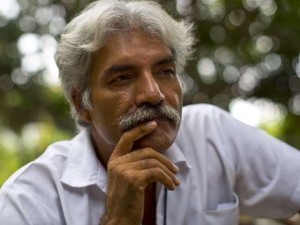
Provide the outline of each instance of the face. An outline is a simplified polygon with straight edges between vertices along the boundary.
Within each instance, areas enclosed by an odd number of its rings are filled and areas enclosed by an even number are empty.
[[[114,34],[109,37],[107,43],[98,51],[92,56],[91,73],[91,101],[93,106],[93,110],[84,110],[81,114],[84,119],[91,123],[92,134],[97,147],[101,155],[104,151],[111,152],[124,131],[118,125],[120,117],[127,116],[135,113],[141,105],[146,105],[168,104],[181,114],[182,100],[182,93],[180,81],[176,73],[176,65],[171,50],[163,42],[156,38],[150,37],[142,32],[134,31],[124,34]],[[135,145],[138,148],[147,147],[151,147],[158,151],[163,151],[171,145],[176,137],[179,125],[163,119],[156,119],[157,125],[157,129],[152,133],[137,141]]]

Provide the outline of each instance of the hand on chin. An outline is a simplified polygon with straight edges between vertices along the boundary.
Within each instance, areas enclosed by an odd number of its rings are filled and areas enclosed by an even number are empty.
[[[175,131],[167,129],[164,127],[162,127],[158,126],[156,130],[149,134],[145,136],[134,142],[133,149],[132,147],[133,151],[134,151],[145,148],[151,148],[159,152],[162,152],[169,148],[173,142],[173,138],[174,139],[172,134]]]

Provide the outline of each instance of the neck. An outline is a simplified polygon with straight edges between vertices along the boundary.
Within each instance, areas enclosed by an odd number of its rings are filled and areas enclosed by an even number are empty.
[[[92,127],[90,130],[90,135],[94,149],[98,159],[105,168],[107,168],[107,164],[112,153],[114,149],[114,146],[107,146],[107,144],[103,143],[102,139],[101,141],[98,134],[97,136],[97,132]]]

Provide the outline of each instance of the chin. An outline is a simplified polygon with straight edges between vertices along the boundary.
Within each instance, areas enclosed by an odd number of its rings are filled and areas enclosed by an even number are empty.
[[[145,136],[138,140],[134,143],[133,150],[136,150],[149,147],[161,153],[168,149],[173,143],[175,140],[178,130],[178,126],[175,124],[165,120],[157,120],[158,125],[157,129],[148,135]]]
[[[171,146],[175,140],[176,134],[172,135],[168,134],[160,134],[159,132],[155,132],[153,133],[148,135],[135,142],[133,149],[136,150],[149,147],[159,152],[163,152]]]

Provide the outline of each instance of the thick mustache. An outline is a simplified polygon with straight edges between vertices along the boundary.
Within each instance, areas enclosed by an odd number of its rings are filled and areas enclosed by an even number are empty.
[[[161,103],[163,104],[155,105],[155,106],[147,104],[144,104],[138,108],[135,112],[129,115],[125,115],[120,118],[119,121],[119,126],[120,130],[125,131],[131,129],[141,123],[149,121],[155,119],[163,119],[168,120],[175,125],[178,125],[180,121],[180,115],[178,111],[174,108],[166,103]]]

